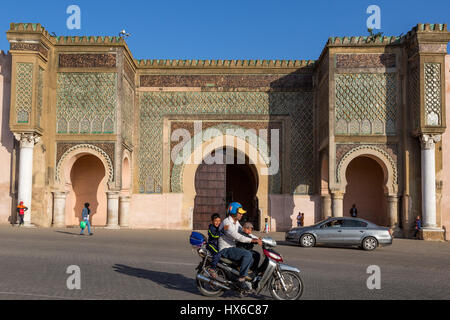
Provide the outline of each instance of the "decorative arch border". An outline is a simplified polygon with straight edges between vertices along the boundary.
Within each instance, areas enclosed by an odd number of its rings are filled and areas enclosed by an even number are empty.
[[[343,191],[347,185],[346,174],[347,168],[351,161],[360,156],[366,156],[371,158],[381,165],[385,175],[385,184],[388,190],[389,194],[397,194],[398,190],[398,177],[397,164],[387,152],[376,146],[372,145],[363,145],[354,148],[347,152],[342,158],[337,167],[336,174],[336,181]]]
[[[61,176],[62,172],[61,169],[66,162],[71,159],[75,156],[85,153],[91,154],[98,157],[102,161],[105,166],[106,172],[108,176],[107,183],[112,183],[114,179],[113,163],[107,153],[100,148],[96,146],[89,144],[80,144],[71,148],[65,152],[59,161],[56,167],[56,180],[59,182],[64,182],[65,180],[63,176]]]
[[[197,134],[188,141],[179,153],[177,157],[182,158],[181,154],[186,154],[184,152],[186,147],[190,146],[191,154],[187,155],[188,159],[194,151],[201,145],[205,142],[203,139],[197,139],[199,135],[204,135],[207,130],[215,129],[220,131],[224,137],[231,136],[240,139],[244,141],[256,149],[258,154],[267,162],[269,157],[266,151],[269,150],[268,146],[267,141],[257,135],[252,134],[252,139],[242,139],[246,137],[235,134],[231,135],[228,134],[227,130],[235,130],[241,132],[245,132],[248,130],[246,128],[236,125],[224,124],[220,124],[210,128],[202,130],[202,132]],[[171,191],[175,193],[183,193],[183,173],[185,166],[186,161],[183,161],[183,163],[178,165],[174,165],[172,169],[171,177],[170,179]],[[245,154],[247,156],[249,155],[242,150],[238,150]],[[258,148],[258,143],[263,144],[262,149],[260,145]],[[213,138],[206,142],[207,142],[215,139]],[[256,146],[254,143],[256,140]],[[228,145],[222,145],[225,147]],[[199,142],[197,144],[194,142]]]
[[[133,188],[133,175],[132,162],[131,153],[128,149],[124,149],[122,154],[121,161],[121,165],[120,163],[121,169],[121,174],[120,181],[122,191],[123,189],[123,165],[126,158],[128,161],[129,168],[130,172],[129,171],[130,178],[129,176],[130,182],[129,190],[131,191]]]
[[[214,138],[208,141],[204,141],[195,148],[203,148],[204,156],[215,150],[222,147],[234,147],[239,152],[241,152],[254,162],[254,166],[257,174],[258,182],[258,187],[256,195],[259,201],[259,208],[261,212],[260,217],[260,226],[264,226],[264,219],[270,216],[269,207],[269,176],[262,174],[263,170],[268,170],[268,166],[257,159],[259,157],[263,157],[260,150],[256,148],[247,141],[241,139],[244,145],[236,145],[238,146],[229,145],[229,140],[226,139],[228,137],[236,137],[231,135],[225,135],[225,140],[224,144],[214,143]],[[183,194],[182,207],[182,211],[187,213],[187,219],[193,223],[193,212],[195,204],[196,191],[195,188],[195,175],[200,164],[192,164],[180,165],[182,169],[181,175],[183,180],[183,183],[181,191]],[[193,149],[189,159],[193,160],[195,151]],[[245,149],[243,150],[239,147],[241,146]]]

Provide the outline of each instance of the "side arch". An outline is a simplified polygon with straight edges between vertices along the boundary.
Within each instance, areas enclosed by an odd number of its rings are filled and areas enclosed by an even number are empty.
[[[361,156],[368,157],[376,161],[380,165],[383,170],[385,180],[384,183],[387,189],[387,193],[390,195],[398,195],[398,176],[397,165],[390,155],[385,151],[375,146],[368,146],[366,145],[353,148],[345,154],[337,166],[336,175],[337,184],[340,190],[344,192],[347,185],[346,172],[349,165],[354,159]]]
[[[56,169],[56,181],[63,189],[66,182],[70,181],[70,169],[76,161],[80,158],[85,155],[94,155],[101,160],[106,170],[107,180],[108,183],[112,183],[114,179],[113,168],[113,164],[109,156],[101,149],[93,145],[87,144],[81,144],[73,147],[66,151],[61,158],[57,164]]]

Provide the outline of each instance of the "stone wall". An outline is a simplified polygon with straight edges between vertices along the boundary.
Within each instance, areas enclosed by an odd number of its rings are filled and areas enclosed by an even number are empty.
[[[450,55],[447,55],[446,58],[445,70],[446,88],[446,115],[447,129],[443,136],[442,142],[443,156],[443,179],[442,202],[442,224],[446,231],[446,240],[450,240],[450,151],[450,130],[448,127],[450,123]]]
[[[12,159],[14,144],[13,136],[9,129],[10,100],[11,78],[11,55],[7,55],[2,51],[0,51],[0,105],[1,109],[0,116],[0,130],[1,134],[0,139],[0,163],[2,164],[0,170],[0,224],[9,223],[11,218],[13,202],[13,198],[11,194],[12,190],[11,185],[13,180],[12,177]]]

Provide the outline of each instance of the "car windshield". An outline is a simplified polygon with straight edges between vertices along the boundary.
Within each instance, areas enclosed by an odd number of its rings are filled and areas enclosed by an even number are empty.
[[[319,225],[328,220],[329,219],[324,219],[319,222],[313,225],[313,227],[315,227]]]

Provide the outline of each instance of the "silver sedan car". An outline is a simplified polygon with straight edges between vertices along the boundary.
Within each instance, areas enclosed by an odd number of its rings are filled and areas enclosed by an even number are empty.
[[[358,246],[368,251],[374,250],[379,246],[390,245],[394,242],[389,228],[378,226],[368,221],[357,218],[336,217],[324,220],[312,226],[295,228],[285,233],[285,238],[287,242],[292,242],[298,244],[303,247],[313,247],[317,244],[325,244]]]

